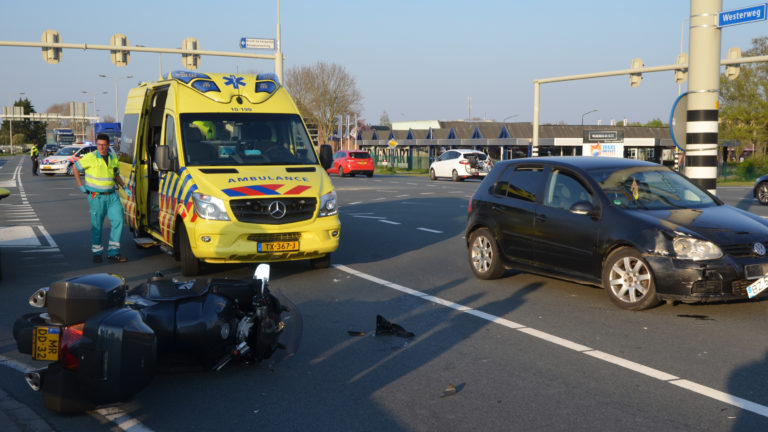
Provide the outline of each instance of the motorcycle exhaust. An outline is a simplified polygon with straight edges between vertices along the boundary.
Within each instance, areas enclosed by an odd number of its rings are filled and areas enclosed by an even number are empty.
[[[42,382],[40,371],[33,371],[25,373],[25,379],[28,385],[35,391],[40,391],[41,385],[41,380]]]
[[[49,290],[48,286],[37,290],[29,299],[29,304],[34,307],[41,308],[45,308],[47,303],[47,294]]]

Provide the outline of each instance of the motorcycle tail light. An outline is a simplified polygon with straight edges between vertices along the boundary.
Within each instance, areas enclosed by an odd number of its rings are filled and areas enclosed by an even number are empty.
[[[72,370],[77,370],[79,360],[75,350],[73,349],[76,345],[83,337],[84,322],[73,326],[64,327],[60,347],[60,362],[64,368]]]

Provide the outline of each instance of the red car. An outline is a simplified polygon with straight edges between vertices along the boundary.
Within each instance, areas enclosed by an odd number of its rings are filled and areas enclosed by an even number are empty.
[[[374,170],[374,162],[370,154],[364,151],[350,150],[340,150],[333,155],[333,165],[326,171],[329,173],[337,173],[341,177],[348,175],[353,176],[356,174],[364,174],[368,177],[372,177]]]

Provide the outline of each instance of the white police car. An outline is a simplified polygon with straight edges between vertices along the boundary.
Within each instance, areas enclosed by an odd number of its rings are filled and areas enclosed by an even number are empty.
[[[47,157],[42,160],[39,167],[40,172],[48,176],[52,176],[55,174],[60,174],[73,175],[73,166],[76,161],[86,154],[96,150],[96,146],[92,145],[85,145],[83,146],[67,146],[63,147],[55,154]]]

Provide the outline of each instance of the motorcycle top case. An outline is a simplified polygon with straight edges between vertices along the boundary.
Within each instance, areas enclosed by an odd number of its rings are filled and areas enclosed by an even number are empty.
[[[97,273],[55,282],[50,285],[46,302],[51,321],[58,324],[67,325],[85,322],[88,318],[108,309],[123,306],[126,288],[124,279],[118,276],[104,273]]]

